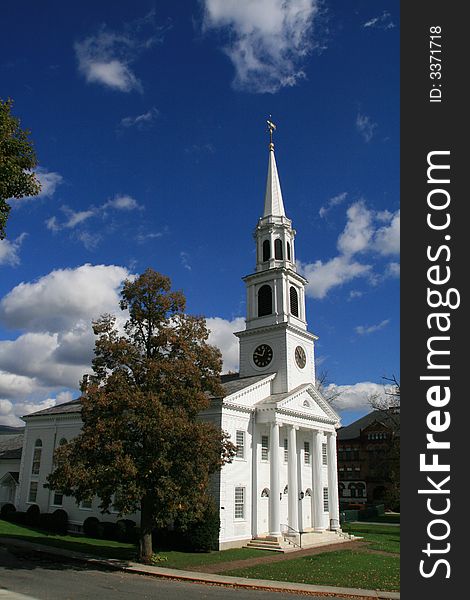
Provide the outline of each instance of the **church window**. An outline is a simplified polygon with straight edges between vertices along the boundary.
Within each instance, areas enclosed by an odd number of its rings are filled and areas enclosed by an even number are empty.
[[[293,285],[290,288],[290,308],[292,315],[296,316],[297,318],[299,315],[299,311],[298,294],[296,289]]]
[[[311,488],[307,488],[305,494],[305,496],[311,497],[312,495],[312,490]]]
[[[63,502],[63,494],[61,493],[56,491],[53,495],[53,500],[52,504],[55,506],[62,506]]]
[[[38,481],[31,481],[30,484],[28,498],[28,502],[33,503],[35,503],[37,498],[38,485]]]
[[[278,260],[283,260],[283,255],[282,242],[279,238],[275,240],[274,248],[275,250],[275,259]]]
[[[33,454],[31,473],[33,475],[39,475],[41,459],[42,449],[42,441],[38,438],[35,443]]]
[[[245,457],[245,451],[244,453],[245,445],[245,432],[237,429],[236,434],[236,444],[237,448],[236,453],[236,457],[239,458],[244,459]]]
[[[234,515],[235,519],[245,519],[245,487],[235,487],[235,508]]]
[[[258,296],[258,315],[259,317],[272,314],[272,288],[268,285],[264,285],[259,289]]]
[[[288,460],[288,439],[286,438],[284,438],[284,462],[287,462]]]
[[[270,492],[269,488],[265,488],[262,490],[261,497],[269,497]]]
[[[322,444],[322,463],[323,465],[327,465],[327,444]]]
[[[304,442],[304,464],[309,465],[310,463],[310,446],[309,442]]]
[[[288,241],[286,245],[287,251],[287,260],[291,261],[291,247],[289,242]]]
[[[324,512],[328,512],[329,510],[329,499],[328,488],[326,487],[324,488],[323,489],[323,504]]]
[[[269,457],[269,438],[270,437],[262,435],[264,436],[261,436],[261,460],[264,461],[268,461]]]
[[[263,243],[262,248],[263,258],[263,262],[264,262],[268,261],[271,257],[270,246],[270,242],[269,240],[265,240]]]

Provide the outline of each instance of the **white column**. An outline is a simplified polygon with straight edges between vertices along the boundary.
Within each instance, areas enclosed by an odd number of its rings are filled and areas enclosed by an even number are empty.
[[[269,507],[269,527],[270,535],[275,536],[280,536],[280,494],[279,471],[279,424],[274,422],[271,424],[270,441],[270,484]]]
[[[313,430],[312,435],[312,508],[312,525],[315,531],[320,532],[324,530],[323,517],[323,494],[322,471],[322,455],[321,432],[317,430]]]
[[[339,529],[340,525],[339,516],[339,503],[338,490],[337,467],[336,438],[336,432],[327,432],[327,451],[328,473],[328,497],[329,509],[330,529],[334,530]]]
[[[251,498],[252,512],[251,516],[252,524],[252,536],[254,540],[257,537],[258,533],[258,504],[260,500],[258,489],[258,485],[257,476],[259,455],[258,432],[255,423],[255,414],[254,412],[251,418],[252,429],[251,433],[252,447],[252,483]]]
[[[288,525],[297,531],[299,530],[298,515],[298,490],[297,467],[297,454],[296,429],[293,425],[289,426],[288,439]]]

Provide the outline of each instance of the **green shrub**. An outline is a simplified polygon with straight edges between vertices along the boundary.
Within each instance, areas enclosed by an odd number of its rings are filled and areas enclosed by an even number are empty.
[[[184,539],[189,550],[200,552],[208,552],[218,549],[220,522],[219,512],[216,508],[212,499],[208,499],[204,512],[201,518],[190,523],[184,533]]]
[[[28,507],[28,508],[26,512],[26,523],[32,526],[36,526],[39,525],[40,515],[40,509],[38,505],[37,504],[33,504]]]
[[[13,504],[9,503],[5,503],[1,508],[0,512],[0,516],[6,520],[8,520],[8,518],[11,514],[16,512],[16,508]]]
[[[84,534],[88,537],[92,537],[97,538],[101,537],[103,530],[99,520],[95,517],[88,517],[83,524],[83,530]]]

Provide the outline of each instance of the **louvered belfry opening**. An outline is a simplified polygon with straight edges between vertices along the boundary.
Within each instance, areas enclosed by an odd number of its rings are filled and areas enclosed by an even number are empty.
[[[259,317],[268,315],[272,314],[272,288],[268,285],[263,285],[258,292],[258,315]]]
[[[294,288],[296,287],[291,286],[290,289],[290,302],[291,314],[297,317],[299,316],[298,294],[296,289]]]

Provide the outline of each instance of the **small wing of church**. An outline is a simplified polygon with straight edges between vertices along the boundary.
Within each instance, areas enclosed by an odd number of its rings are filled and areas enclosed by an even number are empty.
[[[212,399],[210,407],[200,416],[216,423],[230,435],[237,448],[237,453],[232,463],[225,465],[213,480],[213,493],[220,508],[220,548],[243,545],[249,541],[263,539],[266,544],[280,544],[286,536],[298,541],[300,532],[307,534],[339,529],[339,516],[336,447],[336,430],[339,426],[339,417],[315,387],[314,352],[315,336],[307,330],[305,303],[305,280],[295,269],[295,231],[285,211],[272,140],[273,123],[268,122],[271,134],[267,180],[263,213],[255,229],[256,265],[254,272],[244,278],[247,291],[246,330],[237,333],[240,343],[240,374],[222,376],[225,397]],[[61,508],[67,511],[70,523],[78,529],[89,516],[101,517],[97,501],[77,505],[73,498],[65,497],[43,487],[52,466],[53,450],[60,444],[77,435],[81,429],[80,400],[74,401],[25,416],[26,427],[20,464],[8,466],[9,472],[17,475],[6,477],[19,510],[25,510],[32,504],[38,504],[42,513]]]

